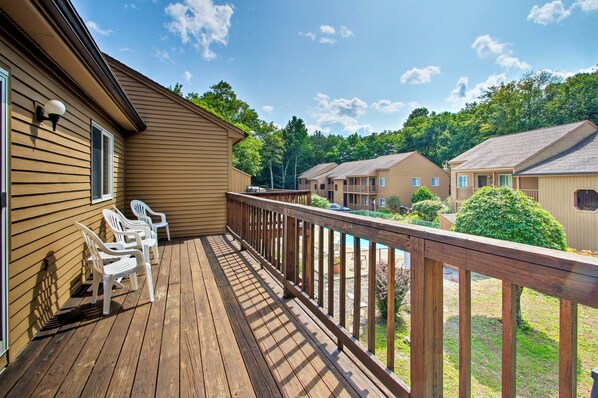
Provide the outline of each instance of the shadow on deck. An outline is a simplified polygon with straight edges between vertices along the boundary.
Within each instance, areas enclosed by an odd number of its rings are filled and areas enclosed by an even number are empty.
[[[128,291],[129,282],[125,280],[125,288],[114,292],[110,316],[101,316],[101,298],[95,305],[91,304],[90,284],[85,284],[7,368],[0,376],[0,396],[159,396],[238,396],[242,397],[299,396],[381,396],[382,392],[345,353],[337,351],[335,342],[307,315],[296,301],[280,299],[282,288],[245,252],[240,252],[230,236],[220,235],[176,241],[160,246],[161,262],[152,266],[156,300],[150,304],[143,276],[138,291]]]

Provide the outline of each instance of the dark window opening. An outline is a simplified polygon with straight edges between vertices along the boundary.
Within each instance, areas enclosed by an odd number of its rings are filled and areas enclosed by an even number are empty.
[[[576,208],[580,210],[593,211],[598,210],[598,192],[595,190],[577,190],[575,193],[575,200]]]

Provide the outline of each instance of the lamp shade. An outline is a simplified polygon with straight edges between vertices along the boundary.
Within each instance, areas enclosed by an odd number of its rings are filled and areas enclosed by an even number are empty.
[[[57,100],[51,100],[47,102],[46,102],[44,106],[45,110],[48,115],[52,115],[52,114],[56,115],[61,116],[65,113],[66,109],[65,105],[61,102]]]

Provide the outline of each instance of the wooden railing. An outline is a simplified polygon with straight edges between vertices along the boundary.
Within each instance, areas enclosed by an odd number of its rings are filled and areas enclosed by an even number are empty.
[[[457,201],[463,201],[467,199],[473,195],[476,191],[481,188],[457,188]],[[518,189],[523,193],[538,202],[538,189]]]
[[[471,272],[502,280],[502,397],[514,397],[516,392],[516,285],[527,287],[560,298],[559,381],[559,395],[564,398],[576,396],[577,354],[577,302],[598,309],[598,259],[503,241],[362,217],[228,192],[228,231],[282,283],[285,297],[295,297],[337,337],[338,348],[348,350],[397,396],[428,397],[442,396],[443,380],[443,264],[450,264],[459,271],[459,397],[471,396]],[[393,296],[389,294],[386,344],[387,354],[385,363],[375,357],[375,297],[376,253],[381,244],[386,246],[388,264],[395,264],[395,248],[410,253],[411,283],[410,387],[394,374],[395,321]],[[353,262],[354,300],[350,311],[352,322],[347,325],[346,301],[347,293],[347,237],[353,235]],[[368,239],[367,256],[367,297],[361,297],[362,248],[360,238]],[[367,311],[364,343],[359,342],[363,332],[360,328],[362,300],[367,303]],[[388,291],[394,291],[395,267],[388,267]],[[341,262],[337,282],[332,276],[337,258]],[[335,237],[340,233],[339,249],[335,251]]]
[[[311,184],[307,183],[308,184],[304,184],[300,183],[302,184],[298,184],[298,189],[301,190],[311,190]]]
[[[247,192],[243,194],[246,195],[258,197],[264,199],[277,200],[275,201],[290,203],[309,205],[311,205],[311,190],[269,190],[271,191],[259,192]]]
[[[349,184],[345,186],[345,192],[350,193],[376,193],[377,191],[377,186],[365,185],[355,185]]]

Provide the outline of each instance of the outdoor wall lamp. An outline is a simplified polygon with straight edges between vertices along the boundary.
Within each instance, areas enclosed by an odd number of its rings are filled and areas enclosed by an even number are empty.
[[[45,120],[50,120],[52,123],[53,131],[56,131],[56,126],[61,116],[65,113],[66,109],[65,105],[61,102],[57,100],[49,100],[44,106],[38,105],[36,107],[36,119],[39,123]],[[44,116],[46,112],[49,116]]]

